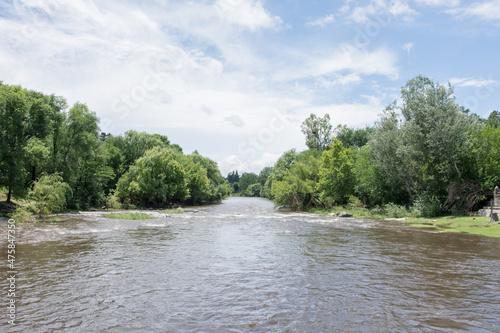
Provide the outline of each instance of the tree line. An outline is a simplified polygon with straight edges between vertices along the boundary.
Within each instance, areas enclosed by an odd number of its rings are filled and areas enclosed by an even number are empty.
[[[100,132],[98,117],[85,104],[77,102],[70,109],[64,97],[49,95],[0,82],[0,185],[6,190],[7,202],[11,202],[13,196],[24,198],[37,202],[38,207],[31,207],[35,213],[54,210],[63,206],[73,209],[85,209],[106,204],[110,206],[161,206],[176,203],[202,204],[220,201],[232,192],[230,185],[221,175],[216,163],[198,153],[184,154],[181,147],[171,143],[166,136],[130,130],[122,135],[115,136]]]
[[[303,122],[302,129],[309,149],[301,152],[291,149],[281,156],[272,168],[266,170],[255,185],[246,185],[245,195],[257,194],[272,199],[277,206],[289,206],[302,209],[313,207],[330,208],[335,205],[344,205],[350,202],[370,208],[397,205],[416,212],[422,216],[435,216],[444,212],[453,213],[474,211],[491,194],[494,187],[500,184],[500,113],[494,110],[486,120],[455,103],[453,87],[438,84],[423,76],[417,76],[407,82],[401,90],[401,102],[394,102],[387,106],[374,126],[356,130],[341,124],[333,130],[328,113],[323,118],[313,114]]]

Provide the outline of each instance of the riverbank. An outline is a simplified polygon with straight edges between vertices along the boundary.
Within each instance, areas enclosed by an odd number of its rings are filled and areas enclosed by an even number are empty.
[[[349,208],[335,207],[331,210],[323,209],[311,209],[310,212],[320,214],[329,214],[342,211],[346,211],[353,214],[353,218],[362,218],[381,219],[394,222],[395,221],[411,227],[425,229],[439,232],[460,233],[464,233],[480,235],[490,237],[500,238],[500,224],[495,222],[490,222],[490,217],[478,216],[474,215],[470,216],[444,216],[433,218],[427,218],[407,216],[401,212],[394,211],[389,214],[376,210],[370,210],[365,208],[355,207]]]

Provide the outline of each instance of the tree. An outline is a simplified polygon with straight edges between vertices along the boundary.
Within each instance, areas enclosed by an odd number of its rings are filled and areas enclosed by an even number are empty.
[[[266,185],[267,181],[269,177],[272,173],[274,168],[272,167],[264,167],[259,174],[257,181],[261,184],[259,196],[262,197],[268,198],[270,195],[270,190]]]
[[[294,163],[298,155],[294,148],[290,150],[285,152],[277,161],[274,166],[272,171],[268,177],[264,186],[263,191],[268,194],[267,198],[274,200],[272,192],[272,188],[274,183],[283,180],[286,174],[291,167]]]
[[[31,106],[31,102],[28,92],[19,86],[10,86],[1,84],[0,89],[0,184],[5,185],[8,189],[7,202],[11,201],[12,195],[15,190],[22,190],[24,170],[23,162],[24,147],[27,142],[28,124],[29,110]]]
[[[350,147],[360,148],[366,145],[369,139],[369,137],[373,132],[373,128],[367,126],[363,129],[356,129],[350,128],[345,125],[338,125],[334,131],[336,138],[341,141],[345,148],[352,148]]]
[[[229,173],[227,177],[227,181],[231,184],[239,182],[240,178],[240,177],[237,170]]]
[[[119,199],[123,201],[130,199],[134,204],[161,205],[174,201],[183,201],[189,197],[188,187],[185,170],[180,163],[175,160],[174,155],[170,149],[166,148],[155,147],[145,153],[143,157],[139,158],[119,180],[117,186],[116,194]]]
[[[342,204],[347,202],[350,195],[354,193],[354,184],[355,182],[352,163],[349,150],[345,148],[340,140],[334,138],[329,150],[322,152],[321,164],[319,172],[319,190],[323,199],[332,198],[334,202]]]
[[[69,185],[65,183],[60,175],[54,174],[41,176],[39,180],[34,182],[32,190],[28,193],[28,199],[35,202],[33,205],[33,211],[37,214],[37,218],[41,218],[44,215],[59,211],[67,204],[67,198],[71,195],[72,191]]]
[[[216,162],[208,158],[201,155],[195,151],[194,153],[188,156],[193,159],[193,161],[201,166],[206,170],[209,181],[209,192],[205,202],[219,202],[221,201],[232,193],[232,188],[227,181],[223,178],[219,169]]]
[[[500,112],[495,110],[496,111],[492,111],[486,121],[486,124],[493,127],[498,128],[500,127]]]
[[[443,201],[447,194],[447,189],[454,181],[464,181],[463,171],[467,153],[471,147],[470,133],[476,125],[474,118],[468,115],[455,103],[451,86],[446,87],[435,83],[426,77],[419,76],[407,82],[401,91],[402,105],[394,103],[388,106],[382,118],[375,126],[375,130],[369,143],[376,166],[388,177],[399,177],[399,183],[403,183],[411,202],[416,200],[420,197],[436,197]]]
[[[243,173],[241,176],[239,183],[240,190],[243,192],[245,192],[248,187],[253,184],[257,183],[258,176],[254,173]]]
[[[276,206],[290,206],[296,209],[300,207],[304,208],[308,206],[312,206],[321,204],[319,200],[319,195],[317,191],[317,186],[321,153],[315,149],[307,150],[295,155],[293,163],[286,163],[286,160],[292,157],[291,153],[295,154],[294,150],[287,152],[279,159],[275,165],[274,170],[281,169],[278,176],[272,181],[271,190],[271,196]]]
[[[316,149],[320,151],[326,150],[331,141],[332,135],[332,126],[330,123],[330,118],[329,114],[325,114],[323,118],[318,118],[315,114],[311,114],[301,125],[301,129],[306,137],[306,145],[311,149]]]

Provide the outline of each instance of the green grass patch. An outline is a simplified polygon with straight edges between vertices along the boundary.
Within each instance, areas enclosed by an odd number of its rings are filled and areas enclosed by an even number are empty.
[[[131,220],[143,220],[152,219],[153,217],[148,214],[144,213],[112,213],[110,214],[105,214],[104,216],[108,218],[116,219]]]
[[[173,209],[169,209],[165,210],[165,213],[168,214],[183,214],[185,212],[183,208],[181,207],[180,207]]]
[[[430,219],[420,218],[407,218],[405,223],[406,223],[413,227],[430,228],[439,232],[450,232],[467,233],[500,238],[500,224],[491,222],[489,217],[477,216],[462,216],[458,217],[452,216],[447,216]]]

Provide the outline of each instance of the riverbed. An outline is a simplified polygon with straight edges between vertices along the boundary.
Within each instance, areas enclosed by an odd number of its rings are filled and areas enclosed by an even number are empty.
[[[62,222],[27,224],[17,227],[16,251],[17,291],[16,326],[7,325],[7,312],[3,306],[0,330],[12,332],[326,332],[346,331],[367,332],[379,331],[440,332],[500,332],[500,239],[462,234],[439,233],[407,227],[398,222],[334,217],[296,212],[281,212],[274,209],[271,201],[257,198],[230,198],[221,204],[191,209],[184,213],[140,221],[106,219],[101,211],[60,216]],[[7,242],[2,240],[2,276],[7,277]],[[2,223],[1,238],[7,240],[6,223]],[[0,286],[5,295],[8,283],[3,277]]]

